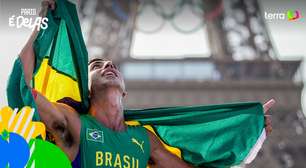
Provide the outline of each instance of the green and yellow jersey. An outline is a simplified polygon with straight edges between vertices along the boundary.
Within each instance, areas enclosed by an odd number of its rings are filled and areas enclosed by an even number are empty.
[[[128,126],[126,131],[116,132],[108,128],[98,121],[93,117],[89,115],[83,115],[80,117],[81,121],[80,144],[80,163],[82,168],[92,168],[96,167],[111,168],[145,168],[148,162],[150,154],[150,144],[148,134],[145,128],[138,126]]]

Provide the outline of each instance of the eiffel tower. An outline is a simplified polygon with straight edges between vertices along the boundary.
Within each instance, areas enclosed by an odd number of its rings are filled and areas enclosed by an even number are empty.
[[[209,46],[211,53],[210,57],[177,59],[135,59],[130,56],[130,52],[133,33],[137,28],[135,23],[144,5],[150,5],[160,12],[160,8],[154,0],[149,1],[123,0],[89,0],[81,1],[80,8],[81,22],[90,57],[102,57],[111,59],[119,66],[125,77],[128,92],[127,107],[132,108],[180,105],[212,104],[242,101],[259,101],[264,102],[273,97],[277,102],[271,111],[273,122],[273,132],[265,143],[263,148],[253,163],[245,167],[272,168],[300,168],[305,167],[306,149],[306,121],[301,106],[301,94],[304,83],[295,80],[301,64],[301,60],[278,60],[278,53],[273,45],[269,32],[261,14],[260,4],[255,0],[216,0],[212,1],[206,0],[192,1],[180,0],[181,5],[190,5],[202,10],[201,14],[206,27]],[[164,18],[169,20],[174,15],[167,13],[160,13]]]

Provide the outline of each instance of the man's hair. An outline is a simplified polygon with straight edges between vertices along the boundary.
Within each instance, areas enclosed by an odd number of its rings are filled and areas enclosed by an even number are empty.
[[[89,65],[94,62],[99,61],[110,61],[108,59],[104,58],[93,58],[95,59],[91,59],[88,63],[88,65]]]

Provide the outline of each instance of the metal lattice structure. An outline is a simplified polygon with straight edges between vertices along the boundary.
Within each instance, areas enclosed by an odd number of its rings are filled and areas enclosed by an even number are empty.
[[[277,54],[273,47],[269,36],[270,36],[262,16],[260,12],[260,6],[257,1],[253,0],[249,1],[242,0],[228,1],[222,1],[218,0],[220,1],[215,1],[209,5],[204,5],[204,9],[206,9],[207,13],[220,5],[223,6],[223,11],[218,17],[218,19],[209,19],[208,22],[213,22],[212,24],[217,25],[208,30],[213,34],[214,31],[218,31],[219,35],[218,38],[222,40],[224,44],[220,42],[216,44],[215,43],[211,44],[214,46],[219,45],[223,48],[223,52],[218,51],[214,51],[213,55],[217,55],[217,60],[220,57],[230,57],[227,59],[239,60],[266,60],[277,59]],[[226,59],[228,58],[220,58],[222,59]],[[207,3],[210,1],[206,1]]]
[[[87,24],[85,32],[89,54],[89,58],[98,57],[103,57],[115,60],[128,57],[132,36],[137,8],[137,1],[130,0],[124,1],[102,0],[104,1],[94,0],[90,0],[88,1],[82,1],[81,8],[81,17],[83,21]]]

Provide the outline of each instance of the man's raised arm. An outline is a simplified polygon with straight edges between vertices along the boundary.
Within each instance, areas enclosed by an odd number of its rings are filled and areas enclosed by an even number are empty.
[[[26,82],[27,86],[32,90],[32,94],[38,109],[38,112],[42,122],[46,125],[48,131],[53,135],[58,146],[62,148],[66,153],[72,161],[77,153],[79,140],[80,121],[77,114],[75,110],[66,105],[58,103],[51,103],[48,99],[38,92],[32,88],[31,83],[32,76],[34,69],[35,59],[35,55],[33,47],[33,43],[37,36],[38,32],[36,28],[35,28],[31,36],[22,50],[19,55],[22,63]],[[55,7],[55,2],[52,0],[44,0],[42,3],[42,8],[40,14],[41,17],[45,17],[49,7],[53,10]]]

